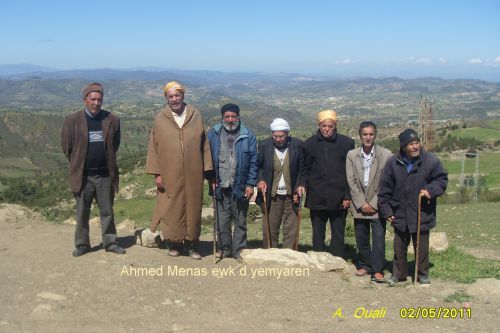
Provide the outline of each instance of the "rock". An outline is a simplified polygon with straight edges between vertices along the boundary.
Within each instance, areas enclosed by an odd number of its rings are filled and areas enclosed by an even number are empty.
[[[134,231],[135,227],[135,225],[134,221],[127,219],[124,220],[116,226],[117,231]]]
[[[449,246],[449,244],[447,236],[445,232],[435,232],[430,234],[429,246],[431,251],[438,252],[443,252],[447,250]]]
[[[319,270],[323,272],[338,271],[342,271],[347,272],[349,268],[346,261],[340,257],[333,256],[332,254],[325,252],[320,252],[308,251],[307,254],[312,262]]]
[[[246,249],[241,252],[241,255],[246,263],[251,264],[272,263],[287,266],[302,266],[314,268],[324,272],[340,270],[346,272],[348,271],[348,264],[341,258],[337,257],[325,252],[319,252],[309,251],[307,254],[289,249],[283,249],[273,248],[271,249]]]
[[[45,292],[38,293],[37,296],[41,298],[46,299],[57,301],[59,301],[66,300],[66,296],[50,292],[44,291]]]
[[[127,200],[132,199],[135,197],[134,193],[136,187],[138,187],[134,184],[130,184],[120,189],[118,196],[122,198]]]
[[[76,219],[74,218],[68,218],[67,220],[63,221],[63,225],[64,224],[76,225]]]
[[[0,221],[5,222],[13,223],[19,222],[23,222],[27,220],[33,220],[42,221],[43,219],[40,214],[37,213],[24,206],[13,204],[2,203],[0,206]]]
[[[445,232],[431,232],[430,234],[429,243],[429,247],[430,251],[437,252],[442,252],[447,250],[449,246],[449,244],[447,236]],[[414,254],[413,245],[410,241],[410,244],[408,248],[408,253]]]
[[[54,313],[52,312],[53,308],[50,304],[39,304],[31,313],[31,319],[36,320],[45,320],[50,319],[50,316]]]
[[[145,196],[150,197],[156,197],[157,193],[157,188],[156,186],[145,190],[145,193],[144,191]]]
[[[176,332],[183,331],[191,329],[191,326],[185,325],[174,323],[171,327],[172,332]]]
[[[212,217],[214,216],[214,212],[212,207],[203,207],[202,210],[202,218],[207,217]]]
[[[144,228],[146,229],[137,230],[135,233],[136,240],[136,244],[146,247],[157,247],[159,243],[160,245],[162,242],[161,236],[158,231],[154,233],[148,228]]]
[[[476,296],[490,298],[490,297],[497,300],[500,295],[500,280],[493,278],[485,278],[483,279],[479,279],[474,283],[466,288],[465,292],[472,296]]]

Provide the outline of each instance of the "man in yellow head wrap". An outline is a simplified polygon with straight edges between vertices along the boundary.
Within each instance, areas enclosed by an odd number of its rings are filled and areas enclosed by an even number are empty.
[[[338,117],[334,110],[325,110],[318,113],[318,129],[317,133],[305,141],[302,146],[304,153],[304,166],[298,184],[297,192],[302,195],[307,191],[305,206],[310,209],[312,227],[313,231],[313,251],[326,251],[325,239],[326,221],[330,221],[331,233],[330,252],[335,256],[344,257],[344,236],[347,210],[350,204],[350,197],[346,174],[346,157],[349,150],[354,149],[354,140],[337,132]]]
[[[146,173],[154,175],[157,188],[157,199],[150,230],[156,232],[158,224],[169,246],[169,255],[176,257],[187,249],[192,259],[201,259],[198,248],[199,238],[201,231],[201,211],[203,192],[204,173],[213,170],[210,148],[208,142],[203,121],[200,112],[192,106],[184,103],[185,88],[177,82],[173,81],[165,84],[164,91],[167,102],[166,108],[156,116],[151,133],[148,149],[146,168]]]

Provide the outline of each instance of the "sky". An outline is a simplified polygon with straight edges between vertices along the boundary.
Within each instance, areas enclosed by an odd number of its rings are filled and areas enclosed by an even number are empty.
[[[27,63],[62,69],[161,67],[165,68],[251,72],[284,72],[346,76],[398,76],[403,77],[436,76],[448,78],[478,78],[500,81],[500,0],[450,1],[383,1],[254,0],[250,1],[187,0],[181,1],[110,1],[1,0],[0,5],[0,64]]]

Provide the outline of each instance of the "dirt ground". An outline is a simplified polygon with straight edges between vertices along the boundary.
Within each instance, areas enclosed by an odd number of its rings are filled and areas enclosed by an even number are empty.
[[[100,240],[99,230],[92,229],[94,251],[78,258],[72,258],[74,226],[53,224],[35,219],[11,221],[1,219],[0,224],[0,332],[174,332],[178,331],[223,332],[350,332],[354,330],[392,332],[498,332],[500,309],[498,300],[475,298],[467,304],[444,302],[447,296],[465,287],[457,283],[433,279],[431,286],[414,286],[409,284],[395,287],[370,282],[368,277],[360,278],[353,276],[354,269],[348,274],[298,270],[287,276],[253,276],[257,268],[280,268],[268,266],[246,265],[247,271],[233,259],[225,259],[215,266],[211,252],[211,242],[203,242],[203,260],[195,261],[187,257],[170,258],[165,250],[136,246],[132,231],[119,231],[120,242],[127,250],[127,254],[122,256],[104,252],[99,246]],[[462,309],[469,306],[471,318],[423,319],[400,318],[400,312],[411,313],[404,309],[421,307],[421,313],[440,307]],[[381,318],[364,318],[363,313],[370,313]],[[216,276],[225,273],[231,276]]]

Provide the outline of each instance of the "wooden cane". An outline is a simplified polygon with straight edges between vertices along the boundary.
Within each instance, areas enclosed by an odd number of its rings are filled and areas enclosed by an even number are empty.
[[[268,248],[271,248],[271,235],[269,219],[268,212],[266,195],[265,191],[261,189],[262,195],[263,195],[264,207],[265,220],[266,220],[268,236]]]
[[[300,227],[301,219],[302,201],[302,196],[299,196],[298,211],[298,217],[296,234],[294,246],[294,250],[297,251],[298,251],[299,239]]]
[[[420,236],[421,216],[421,207],[422,199],[424,196],[424,194],[420,192],[418,199],[418,203],[417,222],[417,237],[415,253],[415,268],[414,281],[414,285],[416,285],[417,281],[418,274],[419,258],[419,252]]]
[[[213,250],[214,264],[217,263],[216,253],[217,249],[217,244],[216,246],[217,238],[217,231],[216,233],[218,215],[217,212],[217,206],[215,196],[215,192],[212,198],[213,208],[214,214],[213,233]]]

